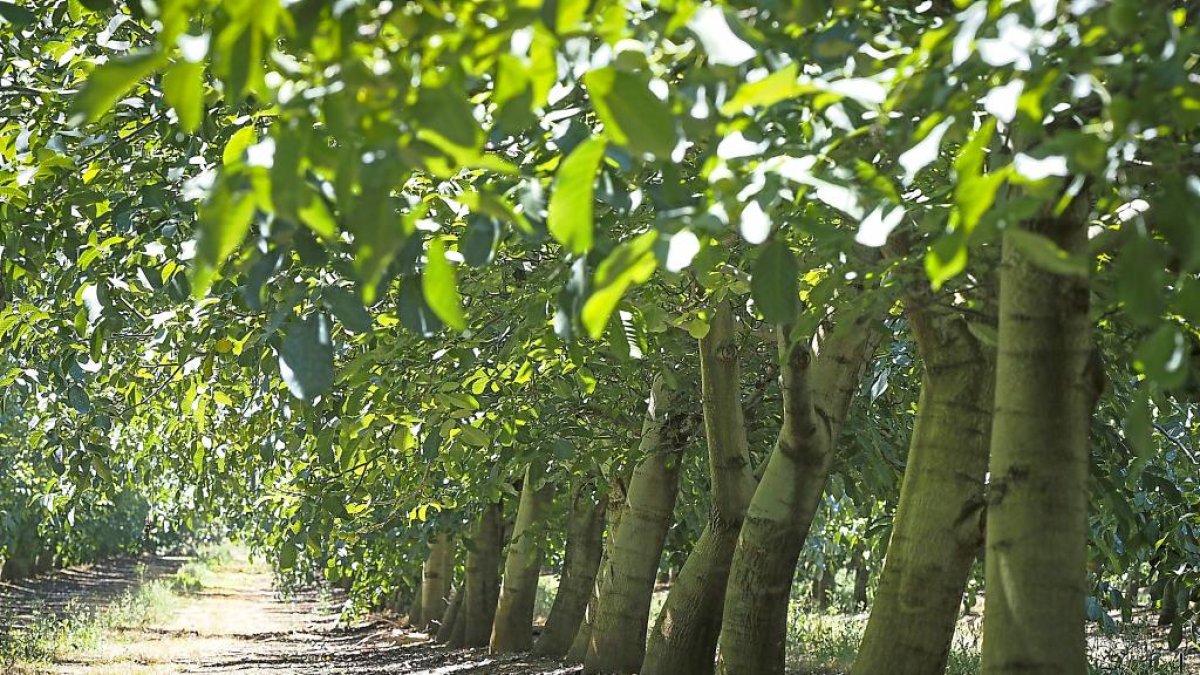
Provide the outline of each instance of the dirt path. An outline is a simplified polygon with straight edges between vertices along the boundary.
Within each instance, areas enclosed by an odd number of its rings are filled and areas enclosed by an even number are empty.
[[[245,563],[234,563],[214,572],[201,591],[181,597],[171,618],[153,627],[119,627],[110,629],[97,646],[63,655],[45,670],[34,671],[68,675],[259,674],[295,673],[300,675],[398,673],[417,675],[566,675],[579,669],[522,657],[494,657],[481,650],[448,650],[378,625],[346,629],[337,627],[335,608],[312,597],[284,600],[276,597],[269,572]]]

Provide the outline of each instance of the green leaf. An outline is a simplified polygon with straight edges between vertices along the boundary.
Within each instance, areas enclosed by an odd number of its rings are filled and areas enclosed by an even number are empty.
[[[473,213],[467,216],[467,229],[460,244],[460,250],[467,264],[477,268],[487,265],[494,257],[501,233],[501,226],[497,219],[486,215]]]
[[[973,132],[960,151],[954,162],[956,177],[954,196],[958,219],[955,225],[969,234],[994,202],[996,194],[1007,175],[1006,170],[987,175],[983,174],[987,149],[996,128],[996,119],[990,116],[979,129]]]
[[[646,82],[635,74],[609,67],[588,72],[584,77],[584,83],[597,115],[604,124],[604,133],[615,143],[639,154],[647,154],[657,158],[668,158],[675,147],[677,138],[674,120],[667,105],[651,93]]]
[[[88,77],[82,91],[75,95],[71,103],[69,123],[74,126],[87,122],[95,122],[111,109],[114,104],[139,82],[150,75],[166,62],[166,57],[158,52],[140,52],[112,60],[94,70]]]
[[[233,194],[225,183],[221,183],[200,210],[198,220],[198,235],[192,292],[194,297],[199,298],[205,295],[216,276],[221,265],[241,244],[249,231],[255,211],[255,201],[251,192],[241,191]]]
[[[278,556],[278,565],[281,570],[285,571],[294,568],[296,564],[298,555],[298,549],[294,542],[289,540],[283,544],[280,548]]]
[[[1061,275],[1086,277],[1088,273],[1087,260],[1081,256],[1071,256],[1050,239],[1028,230],[1012,227],[1005,231],[1005,237],[1012,246],[1034,265],[1046,271]]]
[[[257,132],[252,124],[240,129],[233,134],[227,142],[222,153],[222,163],[227,166],[232,166],[241,162],[245,152],[257,139]]]
[[[330,337],[329,322],[326,316],[319,315],[301,319],[293,319],[286,328],[279,355],[279,364],[281,375],[293,395],[305,401],[311,401],[325,392],[332,384],[334,377],[333,349]]]
[[[37,16],[29,10],[6,1],[0,1],[0,19],[17,26],[23,26],[35,23]]]
[[[603,138],[593,137],[578,145],[562,163],[555,176],[548,207],[547,226],[552,236],[575,255],[582,255],[592,247],[594,233],[593,198],[596,173],[604,156],[607,143]]]
[[[453,268],[446,258],[444,244],[440,238],[435,238],[430,241],[426,256],[426,264],[422,278],[422,288],[428,305],[439,318],[454,330],[462,331],[466,326],[455,274]]]
[[[586,17],[590,0],[556,0],[552,2],[547,2],[546,6],[554,8],[555,12],[553,25],[556,33],[562,35],[573,31],[581,25]]]
[[[339,287],[328,287],[323,293],[329,307],[341,322],[350,330],[357,333],[365,333],[371,331],[373,324],[372,317],[356,294],[346,289]]]
[[[184,131],[190,133],[198,128],[204,117],[204,64],[181,61],[175,64],[164,74],[162,82],[164,96],[168,104],[174,108]]]
[[[603,334],[610,317],[626,291],[631,285],[645,283],[657,268],[657,261],[654,251],[654,244],[657,239],[657,230],[650,230],[629,241],[617,246],[609,256],[598,266],[593,285],[594,289],[581,311],[581,322],[592,339],[598,339]]]
[[[724,103],[721,108],[721,113],[726,116],[733,116],[749,108],[765,108],[786,100],[817,91],[817,87],[810,84],[799,82],[799,64],[792,63],[762,79],[739,86],[733,97]]]
[[[491,438],[484,432],[476,427],[467,425],[460,427],[460,436],[464,443],[478,447],[485,447],[491,443]]]
[[[1165,324],[1160,326],[1147,338],[1143,341],[1136,351],[1135,366],[1150,379],[1164,388],[1169,389],[1181,386],[1187,379],[1189,371],[1187,365],[1188,345],[1181,331],[1173,325]]]
[[[309,191],[309,199],[306,205],[298,209],[296,214],[301,222],[313,232],[326,240],[332,240],[337,237],[338,231],[336,220],[319,194],[306,186],[302,189]]]
[[[776,324],[786,324],[793,320],[797,312],[799,294],[798,279],[798,267],[792,252],[785,243],[779,240],[773,240],[764,247],[756,262],[751,280],[751,295],[757,307],[766,321]]]
[[[925,269],[934,290],[938,290],[947,281],[961,273],[966,267],[968,256],[964,237],[961,231],[949,233],[938,238],[926,253],[924,260]]]
[[[443,328],[443,323],[430,308],[421,289],[422,284],[420,278],[404,279],[400,289],[398,301],[398,306],[401,322],[406,328],[423,337],[431,337]]]

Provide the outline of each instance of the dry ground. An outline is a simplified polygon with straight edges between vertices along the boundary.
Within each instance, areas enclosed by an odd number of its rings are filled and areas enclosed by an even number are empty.
[[[59,673],[64,675],[273,674],[403,673],[413,675],[482,675],[486,674],[563,675],[579,670],[537,659],[490,656],[483,650],[451,650],[426,643],[420,635],[401,634],[380,623],[347,629],[336,626],[336,609],[312,596],[282,599],[275,594],[269,570],[247,563],[233,563],[214,572],[201,591],[181,596],[171,618],[157,626],[118,626],[108,630],[97,646],[57,656],[52,664],[24,669],[30,673]],[[133,561],[105,565],[95,580],[83,585],[62,587],[62,581],[40,580],[23,585],[18,597],[26,605],[42,590],[52,595],[61,609],[70,596],[78,602],[102,603],[136,584]],[[156,575],[172,573],[177,563],[158,561],[154,568]],[[17,604],[11,591],[0,590],[0,606]],[[68,578],[85,578],[93,568],[73,570]]]

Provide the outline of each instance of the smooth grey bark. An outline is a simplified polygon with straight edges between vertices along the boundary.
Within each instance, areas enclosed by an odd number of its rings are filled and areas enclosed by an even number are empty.
[[[537,587],[543,553],[540,541],[545,511],[553,497],[553,484],[538,485],[539,472],[527,467],[522,487],[518,510],[506,560],[502,583],[489,646],[493,653],[529,651],[533,644],[532,627]]]

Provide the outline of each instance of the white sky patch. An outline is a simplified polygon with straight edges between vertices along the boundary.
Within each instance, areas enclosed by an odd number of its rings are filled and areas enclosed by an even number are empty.
[[[757,51],[734,33],[730,26],[724,9],[708,5],[697,9],[688,23],[688,28],[694,32],[704,48],[710,63],[717,65],[738,66],[753,58]]]
[[[953,122],[953,118],[947,118],[931,130],[922,140],[899,156],[898,162],[905,172],[902,180],[904,185],[909,185],[921,170],[937,159],[943,137]]]
[[[987,17],[987,0],[979,0],[956,16],[960,23],[959,31],[955,36],[952,47],[952,59],[955,66],[960,65],[970,57],[975,37]]]
[[[1116,214],[1118,219],[1122,222],[1126,222],[1148,211],[1150,207],[1148,202],[1139,198],[1123,204],[1117,208]]]
[[[882,205],[875,208],[861,223],[855,238],[856,242],[868,247],[880,247],[884,245],[889,235],[900,223],[905,213],[904,206],[898,206],[888,212]]]
[[[1013,168],[1020,175],[1030,180],[1039,180],[1054,176],[1065,176],[1069,174],[1066,156],[1054,155],[1043,158],[1035,158],[1024,153],[1018,153],[1013,159]]]
[[[257,167],[270,168],[273,166],[273,162],[276,146],[273,138],[267,137],[260,142],[251,146],[247,150],[247,165]]]
[[[739,225],[739,230],[748,243],[755,245],[763,243],[769,235],[771,227],[771,222],[769,217],[757,201],[751,201],[742,209]]]
[[[209,50],[210,34],[194,35],[183,33],[177,39],[177,44],[184,60],[190,63],[199,63],[203,61]]]
[[[95,323],[102,315],[103,305],[98,296],[98,287],[94,284],[86,287],[81,294],[81,300],[87,312],[89,324]]]
[[[866,106],[879,106],[887,99],[887,89],[881,84],[871,79],[865,78],[847,78],[826,83],[825,88],[829,91],[850,98]]]
[[[998,120],[1006,124],[1010,124],[1016,115],[1019,100],[1024,88],[1024,81],[1018,78],[1013,80],[1007,84],[993,88],[981,99],[984,109]]]
[[[741,158],[758,155],[767,149],[768,145],[766,142],[755,142],[748,139],[739,131],[735,131],[721,140],[717,148],[717,156],[725,160]]]
[[[1043,25],[1055,19],[1057,15],[1058,7],[1058,0],[1030,0],[1034,15],[1036,25]]]
[[[700,250],[700,241],[690,230],[684,229],[674,234],[669,240],[666,267],[669,272],[679,272],[688,267]]]

